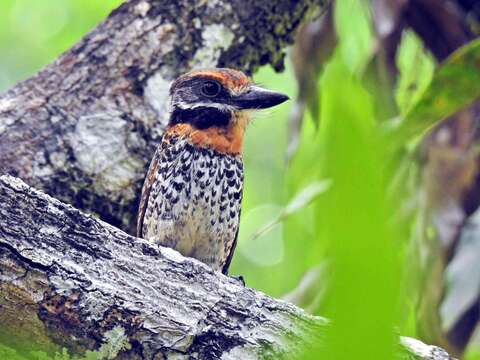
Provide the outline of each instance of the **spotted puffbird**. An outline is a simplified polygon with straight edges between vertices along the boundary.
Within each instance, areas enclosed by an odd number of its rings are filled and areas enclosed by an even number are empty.
[[[240,218],[244,174],[242,156],[243,139],[246,127],[254,110],[272,107],[287,100],[287,95],[257,87],[243,72],[224,68],[191,71],[177,78],[170,87],[170,112],[169,123],[151,162],[142,190],[137,227],[137,235],[151,242],[175,249],[185,256],[193,257],[226,274],[230,265],[237,240]]]

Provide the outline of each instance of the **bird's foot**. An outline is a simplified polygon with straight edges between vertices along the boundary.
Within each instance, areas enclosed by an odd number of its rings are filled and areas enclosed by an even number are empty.
[[[245,287],[245,281],[243,276],[241,275],[237,275],[239,276],[231,276],[229,277],[239,282]]]

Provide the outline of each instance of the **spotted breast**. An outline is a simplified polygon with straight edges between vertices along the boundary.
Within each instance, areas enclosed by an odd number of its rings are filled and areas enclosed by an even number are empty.
[[[221,153],[211,149],[194,146],[186,139],[175,135],[171,136],[167,134],[164,138],[152,161],[148,176],[152,184],[145,207],[140,236],[167,247],[174,248],[184,255],[198,259],[215,269],[226,272],[231,260],[231,256],[239,225],[243,183],[243,165],[241,155]]]

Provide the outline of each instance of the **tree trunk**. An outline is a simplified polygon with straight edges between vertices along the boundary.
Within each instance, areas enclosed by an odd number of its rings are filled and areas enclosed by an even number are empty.
[[[112,12],[108,18],[76,45],[35,76],[19,84],[0,98],[0,172],[20,177],[29,184],[80,209],[98,214],[102,219],[131,233],[134,225],[142,182],[149,162],[167,121],[167,100],[170,81],[182,73],[195,67],[236,67],[251,73],[261,65],[271,64],[277,69],[283,68],[284,48],[293,41],[296,28],[309,12],[313,12],[324,6],[324,1],[312,0],[289,1],[233,0],[204,1],[196,0],[130,0]]]
[[[141,239],[135,238],[105,223],[30,187],[17,178],[2,176],[0,180],[0,332],[2,342],[28,350],[42,347],[51,353],[58,352],[64,347],[76,353],[92,350],[124,359],[225,359],[292,358],[304,348],[316,344],[328,323],[325,319],[313,316],[286,302],[273,299],[215,271],[198,261],[183,257],[175,250],[155,246]],[[441,349],[412,339],[402,338],[406,358],[443,360],[451,358]]]

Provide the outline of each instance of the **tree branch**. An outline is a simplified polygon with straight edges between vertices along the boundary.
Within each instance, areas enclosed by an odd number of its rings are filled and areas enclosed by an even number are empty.
[[[307,14],[324,5],[324,1],[312,0],[291,1],[233,0],[204,1],[198,0],[165,1],[147,0],[130,0],[117,9],[102,23],[76,45],[35,76],[19,84],[0,98],[0,172],[20,177],[28,183],[80,209],[97,213],[102,219],[131,232],[133,228],[143,177],[168,117],[167,102],[169,82],[181,73],[195,67],[236,67],[251,73],[261,65],[271,64],[277,69],[283,68],[284,48],[293,41],[295,31]]]
[[[160,359],[175,355],[189,355],[201,359],[248,359],[297,354],[304,348],[319,340],[327,325],[327,320],[309,315],[291,304],[273,299],[215,271],[198,261],[183,257],[174,250],[154,246],[142,239],[134,238],[102,221],[86,215],[78,210],[28,186],[20,180],[9,176],[1,176],[0,181],[0,283],[0,327],[6,336],[1,342],[12,343],[23,337],[32,349],[41,346],[54,353],[64,346],[75,352],[97,349],[111,336],[112,331],[120,331],[126,346],[121,355],[128,359]],[[450,359],[441,348],[425,345],[413,339],[402,339],[407,355],[420,359]]]

